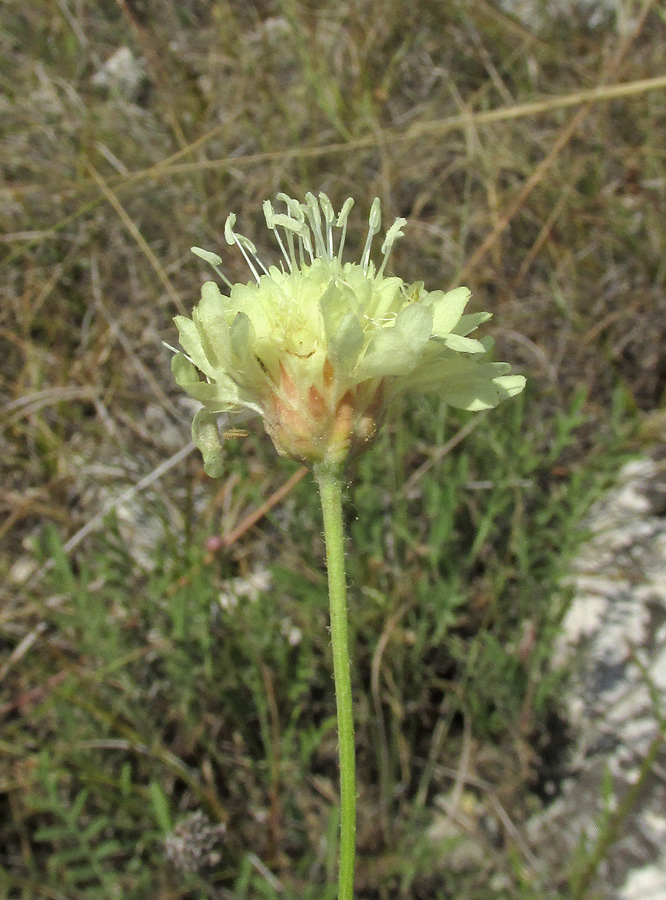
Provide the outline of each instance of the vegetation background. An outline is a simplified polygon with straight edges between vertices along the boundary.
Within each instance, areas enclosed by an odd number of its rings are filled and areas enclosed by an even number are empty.
[[[478,308],[494,311],[498,355],[530,377],[527,394],[484,417],[447,411],[432,397],[396,407],[376,446],[349,471],[350,590],[360,790],[358,898],[580,898],[580,870],[599,861],[582,837],[580,856],[549,872],[526,843],[525,822],[551,798],[565,769],[567,733],[561,703],[567,676],[548,665],[567,598],[559,582],[580,539],[584,514],[625,457],[657,430],[666,386],[666,103],[666,13],[659,2],[529,4],[432,0],[159,0],[4,0],[0,28],[2,228],[0,367],[2,437],[0,674],[0,897],[63,900],[335,897],[337,769],[320,518],[311,477],[277,457],[257,428],[228,442],[227,477],[211,482],[188,441],[193,406],[170,379],[171,316],[191,310],[208,271],[188,250],[192,244],[221,252],[232,280],[248,278],[242,259],[223,244],[223,223],[230,210],[266,259],[275,256],[260,210],[265,197],[324,189],[337,205],[354,195],[348,253],[361,249],[370,201],[380,195],[386,218],[403,215],[410,223],[392,258],[393,270],[432,289],[466,283]]]

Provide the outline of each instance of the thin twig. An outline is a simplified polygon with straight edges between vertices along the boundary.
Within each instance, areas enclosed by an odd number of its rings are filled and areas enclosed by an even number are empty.
[[[645,92],[666,89],[666,76],[656,76],[572,93],[497,109],[415,123],[404,131],[393,129],[383,132],[381,140],[386,143],[408,143],[417,141],[427,134],[437,137],[473,124],[479,126],[531,117],[586,103],[597,103],[634,96]],[[292,159],[313,159],[375,147],[379,141],[375,133],[352,141],[306,147],[300,146],[242,156],[228,156],[217,159],[171,165],[161,162],[114,182],[114,189],[120,190],[131,186],[137,182],[206,169],[226,168],[232,164],[236,167]],[[4,261],[4,265],[9,265],[31,247],[49,238],[98,206],[101,199],[92,199],[47,230],[15,236],[27,241],[24,245],[13,250]],[[227,125],[213,129],[168,159],[174,159],[200,147]],[[41,185],[28,185],[31,190]],[[86,186],[78,183],[76,189]]]
[[[270,808],[268,823],[269,840],[268,853],[269,859],[275,860],[280,842],[280,826],[281,816],[280,793],[280,755],[281,741],[280,718],[271,671],[262,661],[260,667],[269,715],[269,726],[271,747],[269,764],[270,768],[269,802]]]
[[[167,594],[170,595],[180,590],[191,582],[192,578],[213,562],[215,553],[234,544],[288,494],[309,470],[306,466],[302,466],[294,473],[256,509],[247,515],[239,525],[230,532],[220,537],[211,537],[207,542],[208,553],[204,556],[202,563],[192,567],[188,573],[180,578],[168,589]]]
[[[380,810],[380,820],[384,838],[388,839],[390,831],[389,807],[390,803],[389,790],[389,757],[385,723],[382,709],[380,689],[380,674],[383,655],[391,636],[401,619],[410,607],[412,602],[406,602],[389,618],[382,632],[373,655],[371,670],[371,691],[377,724],[379,743],[380,788],[381,795]]]
[[[183,148],[187,145],[187,141],[172,101],[174,93],[167,71],[162,61],[163,49],[156,46],[153,35],[138,21],[131,5],[125,0],[116,0],[124,17],[141,46],[142,51],[151,68],[151,72],[160,92],[160,98],[165,109],[166,118],[180,147]]]
[[[449,132],[473,125],[478,126],[503,122],[540,115],[562,109],[632,96],[649,91],[666,89],[666,75],[573,92],[568,94],[491,110],[456,115],[440,119],[414,123],[405,130],[389,129],[382,132],[382,143],[409,143],[417,141],[428,135],[438,137]],[[305,147],[296,147],[241,156],[229,156],[217,159],[172,165],[165,167],[159,165],[132,174],[128,180],[133,181],[203,170],[225,168],[232,164],[236,166],[294,159],[309,159],[375,147],[379,141],[375,133],[351,141]]]
[[[284,893],[284,887],[277,877],[275,876],[259,858],[255,853],[249,853],[247,857],[250,862],[253,866],[262,876],[273,890],[278,893]]]
[[[103,523],[105,517],[117,507],[157,481],[171,469],[177,465],[191,453],[195,446],[193,442],[190,442],[154,469],[138,482],[123,492],[120,496],[105,503],[98,513],[94,516],[63,545],[63,551],[68,554]],[[23,592],[27,593],[36,587],[54,566],[54,560],[49,558],[31,577],[22,588]]]
[[[234,529],[219,539],[219,547],[228,547],[237,542],[240,537],[249,530],[286,496],[309,471],[307,467],[301,466],[265,501],[251,513]]]
[[[12,667],[23,658],[23,657],[46,629],[46,622],[39,622],[19,643],[14,649],[10,655],[7,661],[0,670],[0,682],[4,679]]]
[[[624,36],[611,60],[602,70],[598,87],[589,91],[582,91],[569,95],[567,99],[571,100],[577,96],[583,105],[576,113],[570,122],[563,128],[548,154],[539,164],[523,186],[507,213],[499,219],[491,231],[457,274],[455,280],[456,285],[464,280],[467,274],[476,267],[498,240],[523,206],[531,192],[545,177],[562,151],[589,115],[599,98],[609,99],[625,95],[619,89],[629,85],[617,85],[607,86],[602,83],[616,72],[633,41],[638,37],[654,0],[645,0],[633,32]],[[666,76],[661,76],[656,79],[660,87],[666,87]],[[647,79],[642,83],[655,81],[655,79]],[[565,103],[560,108],[575,104]]]
[[[571,891],[572,900],[583,900],[588,896],[589,890],[596,877],[599,866],[611,847],[618,838],[620,830],[637,801],[660,750],[664,744],[664,733],[660,731],[654,738],[640,767],[638,777],[631,785],[621,800],[617,808],[601,830],[594,847],[588,857],[582,872],[575,878]]]
[[[582,157],[576,164],[558,200],[541,229],[535,241],[523,260],[517,274],[511,284],[511,290],[515,292],[522,282],[539,252],[547,240],[555,224],[571,195],[574,185],[583,169],[586,160]]]
[[[29,415],[45,407],[67,401],[78,400],[93,400],[98,396],[98,392],[93,388],[73,385],[50,388],[24,395],[6,404],[0,411],[0,416],[4,418],[6,416],[9,421]]]
[[[498,817],[506,830],[516,845],[533,872],[540,873],[543,867],[533,853],[499,800],[491,783],[479,777],[465,774],[463,779],[465,783],[481,790],[488,795]],[[437,766],[435,770],[437,774],[455,779],[461,778],[460,769],[446,766]]]
[[[487,415],[487,411],[482,411],[464,426],[448,441],[441,447],[434,452],[422,465],[412,473],[402,488],[402,493],[407,495],[428,470],[437,464],[463,440],[478,427]]]
[[[110,204],[114,209],[130,234],[138,244],[162,283],[172,301],[180,313],[184,315],[186,311],[180,298],[173,287],[162,266],[155,254],[148,244],[136,225],[126,211],[113,191],[92,164],[88,163],[87,167],[91,175]]]
[[[183,447],[149,473],[137,483],[122,493],[118,498],[108,501],[96,515],[64,544],[63,549],[65,553],[69,553],[86,537],[100,526],[107,515],[113,510],[156,482],[168,471],[177,465],[191,453],[195,446],[193,442],[189,442]]]
[[[579,110],[570,122],[561,132],[548,154],[539,164],[525,183],[509,209],[497,222],[494,227],[456,275],[454,280],[456,284],[464,281],[467,276],[487,254],[495,244],[523,206],[531,192],[543,179],[552,166],[562,150],[569,142],[589,113],[590,106],[586,106]]]
[[[472,748],[472,738],[471,719],[468,713],[462,708],[463,724],[463,734],[462,749],[460,754],[457,772],[449,801],[451,809],[455,812],[458,808],[462,799],[464,787],[469,773],[469,766]]]
[[[97,256],[92,254],[90,260],[91,288],[94,301],[96,306],[106,321],[113,336],[119,343],[137,372],[148,384],[162,407],[171,419],[178,421],[178,417],[173,413],[174,404],[169,399],[149,369],[144,365],[119,324],[111,315],[104,304],[100,280]],[[164,353],[164,349],[160,344],[160,351]]]

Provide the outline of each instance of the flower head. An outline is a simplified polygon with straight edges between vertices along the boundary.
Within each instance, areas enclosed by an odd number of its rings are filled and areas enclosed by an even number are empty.
[[[370,259],[373,239],[381,227],[380,201],[376,198],[371,207],[368,234],[360,262],[343,262],[347,220],[354,201],[350,197],[337,215],[327,195],[307,193],[304,204],[278,193],[283,210],[277,212],[270,201],[263,203],[266,222],[276,239],[283,259],[278,266],[265,267],[250,240],[234,231],[235,215],[229,215],[225,228],[226,243],[235,244],[244,256],[254,277],[253,282],[232,284],[220,270],[220,256],[194,247],[193,252],[211,264],[229,290],[225,296],[214,281],[206,282],[191,318],[175,317],[183,352],[174,357],[172,367],[177,382],[190,396],[204,404],[193,421],[193,437],[204,456],[205,470],[212,476],[221,474],[222,451],[216,418],[220,412],[259,414],[279,454],[310,463],[341,464],[352,447],[366,444],[374,435],[388,402],[402,391],[433,391],[452,406],[469,410],[485,410],[522,391],[526,380],[521,375],[509,375],[510,365],[484,359],[493,341],[468,337],[480,324],[490,318],[490,313],[462,315],[471,292],[463,286],[448,292],[425,290],[422,282],[410,283],[384,273],[392,246],[402,234],[406,219],[398,218],[385,234],[379,268]]]

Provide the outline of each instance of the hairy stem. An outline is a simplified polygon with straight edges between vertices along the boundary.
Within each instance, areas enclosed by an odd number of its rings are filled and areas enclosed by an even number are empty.
[[[346,580],[344,560],[344,538],[341,497],[342,487],[339,469],[321,464],[315,467],[315,475],[319,486],[323,516],[329,591],[331,631],[337,713],[340,772],[340,809],[339,900],[353,900],[355,853],[356,815],[355,751],[346,601]]]

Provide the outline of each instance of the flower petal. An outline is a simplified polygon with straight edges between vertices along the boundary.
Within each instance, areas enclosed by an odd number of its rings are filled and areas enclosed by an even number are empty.
[[[176,353],[173,357],[171,363],[171,370],[177,384],[182,388],[186,390],[191,383],[200,380],[196,367],[181,353]]]
[[[495,378],[494,382],[498,389],[500,394],[500,399],[506,399],[518,395],[524,390],[526,383],[526,378],[521,375],[507,375]]]
[[[372,339],[356,373],[356,378],[360,381],[367,378],[400,375],[407,374],[416,366],[430,337],[432,328],[432,310],[427,306],[415,303],[403,308],[398,314],[392,327],[381,328]]]
[[[246,392],[259,394],[263,391],[267,380],[265,369],[261,366],[255,353],[255,332],[252,321],[245,313],[238,311],[230,327],[230,343],[234,358],[234,380],[238,382]]]
[[[229,333],[229,327],[226,313],[224,298],[215,282],[206,282],[202,287],[200,302],[193,312],[193,318],[197,326],[201,339],[202,345],[211,364],[218,370],[228,369],[231,361],[231,349]]]
[[[471,295],[470,289],[464,287],[460,287],[445,293],[440,291],[429,293],[426,298],[432,302],[433,314],[433,336],[442,336],[450,334],[461,318],[462,312],[467,304]]]
[[[450,350],[457,352],[461,352],[475,354],[481,354],[486,352],[486,348],[482,342],[455,334],[451,333],[444,336],[440,339],[442,344]]]
[[[197,370],[183,354],[177,354],[172,358],[171,369],[177,384],[192,397],[207,406],[209,410],[218,412],[236,410],[242,406],[237,385],[231,379],[224,375],[219,375],[215,381],[210,383],[200,380]]]
[[[215,368],[209,360],[205,352],[199,331],[194,321],[184,316],[174,316],[174,321],[179,333],[179,342],[193,363],[205,374],[210,378],[215,377]]]
[[[342,285],[338,285],[336,281],[331,281],[319,300],[319,304],[323,320],[326,337],[330,340],[352,308],[351,301],[355,295],[348,288],[344,290]]]
[[[442,400],[457,408],[473,411],[494,408],[500,401],[521,392],[525,383],[523,376],[508,375],[511,366],[506,363],[493,363],[481,362],[469,357],[456,357],[447,355],[432,360],[426,365],[417,368],[400,386],[400,390],[432,391],[438,393]]]
[[[392,276],[377,281],[373,284],[366,278],[364,284],[372,288],[367,293],[367,298],[363,304],[367,315],[371,318],[379,320],[394,311],[402,297],[403,280],[398,277]],[[360,285],[356,289],[357,296],[361,297]],[[360,277],[359,272],[355,270],[356,279]]]
[[[249,361],[252,356],[252,346],[255,336],[253,325],[248,315],[242,312],[238,312],[234,318],[230,330],[230,342],[232,350],[237,362],[238,361],[244,369]]]
[[[364,339],[364,334],[357,316],[353,312],[349,312],[329,340],[328,345],[328,355],[336,371],[344,375],[352,372],[363,347]]]
[[[481,324],[492,318],[492,313],[486,312],[480,312],[472,314],[463,315],[453,329],[453,333],[463,336],[467,335],[473,331]]]

